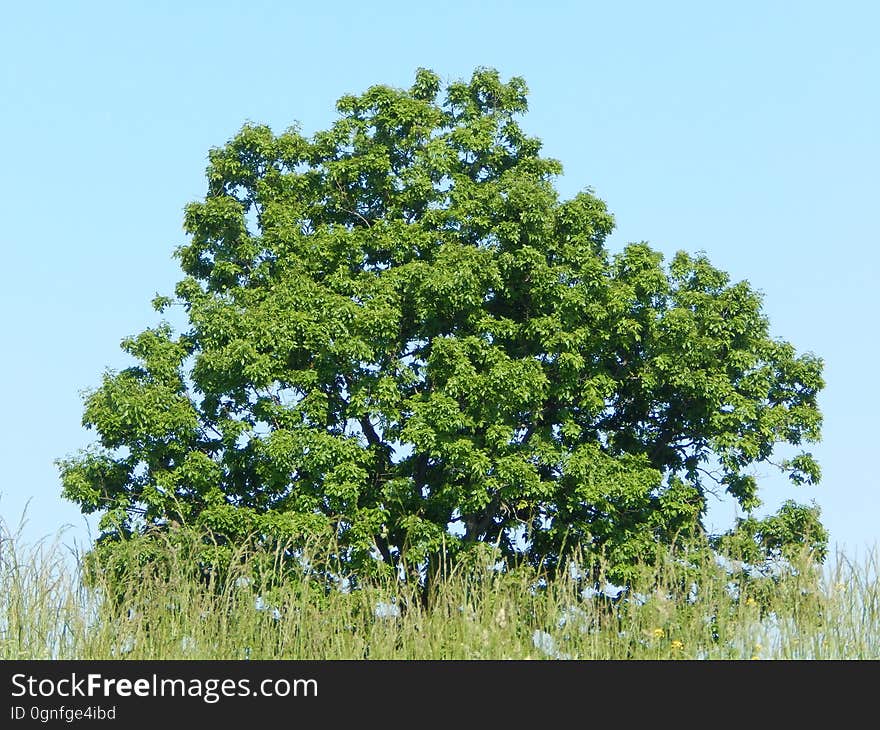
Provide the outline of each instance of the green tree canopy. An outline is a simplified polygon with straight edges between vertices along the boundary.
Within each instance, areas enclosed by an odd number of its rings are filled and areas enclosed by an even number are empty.
[[[562,164],[540,155],[541,142],[523,132],[516,119],[527,110],[525,81],[478,68],[469,81],[442,86],[437,75],[421,69],[408,91],[378,85],[338,100],[339,117],[329,129],[307,137],[294,128],[276,136],[267,126],[246,125],[227,145],[210,151],[206,197],[185,209],[186,244],[176,251],[185,275],[171,297],[156,297],[156,309],[182,305],[189,327],[178,335],[165,323],[122,342],[137,365],[107,374],[85,400],[84,424],[99,435],[96,447],[59,462],[65,495],[88,513],[102,512],[100,545],[108,550],[122,538],[171,530],[175,524],[196,525],[231,543],[250,535],[292,543],[318,533],[332,538],[337,561],[353,574],[382,565],[412,574],[482,542],[496,546],[502,557],[554,565],[570,550],[607,558],[625,580],[629,566],[672,546],[724,546],[744,539],[769,549],[808,539],[818,553],[825,549],[817,508],[788,504],[766,531],[753,517],[713,543],[702,527],[710,492],[726,490],[748,513],[759,505],[755,466],[775,462],[797,484],[817,482],[820,470],[809,452],[779,460],[774,447],[815,442],[821,433],[816,396],[823,385],[820,360],[770,336],[759,296],[746,282],[733,282],[703,256],[680,252],[668,263],[645,243],[634,243],[612,256],[605,247],[613,217],[589,189],[563,201],[553,186]]]

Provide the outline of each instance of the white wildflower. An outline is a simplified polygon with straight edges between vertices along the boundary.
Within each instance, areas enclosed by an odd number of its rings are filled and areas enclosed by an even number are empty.
[[[533,644],[535,648],[551,658],[558,659],[570,659],[569,655],[561,653],[557,648],[555,640],[551,634],[541,630],[534,630],[532,638]]]
[[[382,619],[399,617],[401,614],[399,606],[394,602],[386,602],[380,601],[376,603],[375,612],[376,617]]]

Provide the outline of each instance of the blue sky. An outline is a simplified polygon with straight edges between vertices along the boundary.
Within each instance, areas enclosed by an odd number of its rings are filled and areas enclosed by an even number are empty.
[[[787,498],[818,501],[833,541],[851,552],[875,542],[880,506],[878,470],[871,465],[880,393],[873,380],[878,361],[876,279],[880,265],[877,172],[880,168],[879,5],[870,2],[808,3],[603,2],[474,3],[453,1],[416,7],[408,3],[168,2],[6,3],[0,30],[0,137],[4,156],[0,184],[3,337],[0,382],[5,383],[0,516],[14,528],[29,503],[24,534],[29,540],[52,534],[67,524],[66,542],[87,540],[86,523],[74,505],[62,501],[54,460],[89,444],[94,437],[81,427],[81,390],[98,384],[102,370],[127,366],[119,340],[158,322],[149,302],[156,293],[170,294],[180,274],[171,252],[183,242],[182,207],[203,195],[207,149],[226,142],[246,120],[270,124],[277,132],[297,121],[308,134],[331,124],[337,97],[379,83],[408,87],[418,66],[430,67],[448,80],[466,77],[480,64],[525,78],[532,93],[524,128],[543,139],[545,154],[562,160],[566,170],[557,187],[568,196],[589,185],[608,203],[619,224],[609,246],[644,240],[670,256],[677,250],[705,251],[713,263],[762,291],[773,334],[825,358],[827,386],[819,401],[825,417],[823,442],[814,449],[825,474],[819,487],[794,488],[767,468],[763,491],[768,510]],[[709,514],[714,525],[725,526],[735,514],[730,504],[719,504]]]

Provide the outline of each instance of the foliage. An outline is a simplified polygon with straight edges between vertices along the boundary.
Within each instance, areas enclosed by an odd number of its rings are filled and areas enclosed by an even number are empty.
[[[190,328],[178,335],[165,323],[122,342],[137,365],[107,374],[85,401],[84,424],[98,433],[96,448],[59,462],[65,495],[88,513],[103,512],[99,550],[189,525],[213,533],[212,546],[234,546],[248,536],[302,550],[303,541],[319,534],[334,547],[325,568],[355,580],[379,570],[429,586],[445,561],[454,561],[478,544],[493,545],[500,560],[553,568],[576,549],[588,565],[603,558],[616,581],[631,580],[635,564],[650,563],[669,546],[690,554],[710,549],[702,522],[711,490],[725,489],[748,513],[760,504],[754,468],[773,459],[778,444],[801,445],[818,440],[821,419],[815,398],[823,385],[820,360],[770,336],[759,295],[745,282],[733,283],[702,255],[677,254],[668,264],[644,242],[611,255],[604,244],[614,222],[604,203],[587,190],[563,201],[553,187],[562,165],[540,154],[540,141],[525,134],[515,119],[527,110],[525,82],[479,68],[469,81],[441,85],[437,74],[421,69],[408,91],[381,86],[339,99],[336,123],[308,138],[294,128],[277,135],[265,126],[247,124],[225,147],[210,150],[206,199],[187,206],[184,226],[191,239],[176,252],[185,275],[171,297],[156,297],[156,309],[183,306]],[[798,531],[746,522],[735,532],[739,547],[747,533],[758,550],[801,540]],[[796,484],[817,482],[820,468],[807,451],[779,464]]]
[[[105,572],[91,589],[83,588],[76,565],[59,544],[30,546],[5,536],[0,557],[0,659],[526,659],[774,659],[875,659],[880,653],[880,591],[877,552],[855,565],[840,557],[815,581],[816,566],[804,554],[796,558],[791,570],[740,589],[740,575],[710,559],[698,563],[693,585],[682,592],[675,557],[669,554],[661,566],[649,566],[655,580],[625,590],[600,583],[585,585],[568,569],[551,576],[529,565],[502,572],[477,559],[458,562],[439,584],[435,601],[424,607],[417,586],[376,575],[364,581],[358,590],[318,591],[304,572],[268,575],[263,568],[273,555],[239,551],[230,555],[221,579],[209,587],[191,570],[187,546],[155,541],[157,553],[170,572],[159,576],[152,564],[132,565],[121,583]],[[112,592],[121,592],[118,600],[105,600]]]

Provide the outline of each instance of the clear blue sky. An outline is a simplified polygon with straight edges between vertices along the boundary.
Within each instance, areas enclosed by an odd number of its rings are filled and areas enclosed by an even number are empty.
[[[118,341],[158,321],[149,303],[155,293],[170,293],[180,274],[171,252],[185,240],[181,225],[183,205],[203,195],[207,150],[228,140],[246,120],[270,124],[277,132],[297,120],[308,133],[329,126],[337,97],[379,83],[408,87],[418,66],[430,67],[447,79],[467,77],[478,64],[525,78],[531,90],[529,112],[523,123],[566,168],[558,188],[568,196],[589,185],[608,203],[619,224],[610,247],[644,239],[664,252],[704,250],[715,264],[762,290],[773,333],[825,358],[827,386],[819,402],[825,415],[824,440],[814,451],[824,469],[822,485],[796,489],[767,470],[764,493],[768,510],[787,497],[818,501],[834,542],[851,550],[876,542],[880,511],[876,424],[880,404],[877,285],[880,236],[880,100],[880,5],[872,2],[656,2],[442,3],[359,3],[215,2],[6,3],[0,28],[0,134],[3,156],[0,183],[3,338],[0,381],[4,386],[0,515],[14,526],[30,500],[25,535],[33,540],[71,523],[67,542],[86,539],[86,524],[74,505],[63,502],[53,459],[72,453],[94,439],[81,426],[80,390],[97,385],[104,368],[127,366]],[[731,505],[718,505],[710,515],[722,527],[734,517]]]

